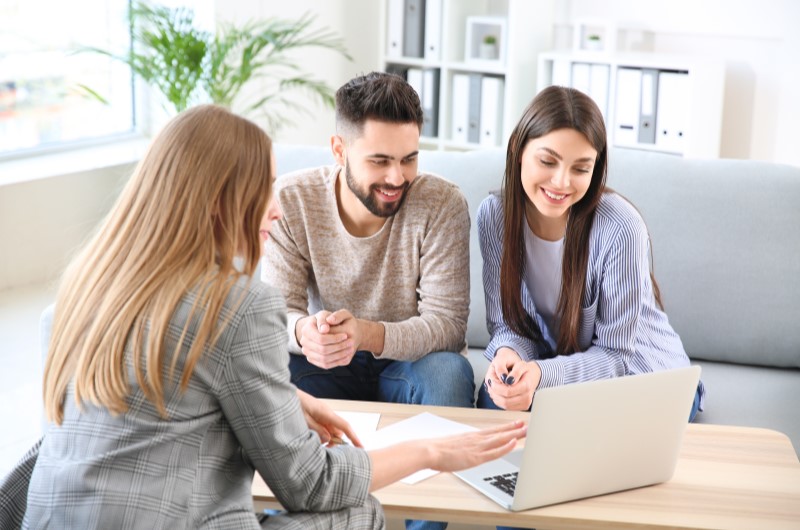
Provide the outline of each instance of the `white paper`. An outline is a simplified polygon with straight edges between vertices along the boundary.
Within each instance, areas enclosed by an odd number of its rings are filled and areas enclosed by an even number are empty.
[[[453,421],[426,412],[398,422],[376,431],[367,437],[361,438],[367,451],[383,448],[397,443],[414,440],[435,438],[476,431],[474,427]],[[430,469],[425,469],[412,474],[402,479],[403,483],[414,484],[439,473]]]
[[[380,418],[380,413],[349,411],[337,411],[336,413],[350,424],[358,437],[362,442],[373,435],[376,431]],[[352,444],[352,441],[345,435],[346,441]]]

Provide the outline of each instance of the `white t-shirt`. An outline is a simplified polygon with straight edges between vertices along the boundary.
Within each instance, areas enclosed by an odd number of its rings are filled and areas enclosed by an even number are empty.
[[[556,241],[547,241],[536,236],[528,226],[525,232],[525,270],[524,281],[531,295],[537,311],[544,320],[553,336],[557,335],[559,322],[555,319],[556,308],[561,287],[562,277],[562,266],[564,242],[563,238]]]

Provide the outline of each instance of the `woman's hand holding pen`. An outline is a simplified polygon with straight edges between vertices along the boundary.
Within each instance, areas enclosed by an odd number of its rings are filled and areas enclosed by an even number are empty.
[[[300,400],[304,415],[309,428],[317,432],[322,442],[330,447],[338,444],[342,444],[345,434],[356,447],[363,447],[355,432],[348,422],[334,412],[333,409],[324,402],[306,393],[301,390],[297,389],[297,395]]]
[[[528,410],[532,404],[533,396],[541,380],[541,369],[536,361],[525,362],[513,349],[503,347],[498,349],[485,377],[486,389],[494,403],[505,410]]]

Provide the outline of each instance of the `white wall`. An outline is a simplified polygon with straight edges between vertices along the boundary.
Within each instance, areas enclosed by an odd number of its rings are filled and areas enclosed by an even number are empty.
[[[307,12],[317,15],[313,27],[329,27],[344,39],[346,48],[353,58],[351,62],[337,54],[326,50],[316,49],[300,50],[292,55],[304,70],[327,82],[334,90],[353,77],[379,68],[379,23],[381,3],[376,0],[219,0],[216,3],[217,20],[241,23],[249,19],[273,17],[295,19]],[[293,113],[295,125],[286,127],[275,134],[275,140],[287,143],[308,143],[328,145],[330,137],[334,130],[334,111],[306,99],[306,105],[312,112],[311,116],[301,113]],[[256,114],[253,119],[259,122]]]
[[[0,186],[0,290],[19,286],[56,281],[70,258],[110,208],[133,169],[132,163],[118,166],[66,174],[48,178]]]
[[[589,0],[568,0],[561,3],[557,13],[556,44],[566,46],[570,44],[572,24],[582,18],[610,20],[621,29],[637,29],[651,32],[647,48],[654,52],[704,55],[727,62],[721,145],[721,156],[727,158],[755,159],[800,165],[800,131],[800,99],[797,95],[800,84],[800,35],[796,26],[800,23],[800,3],[790,0],[612,0],[600,2]]]
[[[652,47],[657,52],[706,53],[729,62],[725,96],[722,150],[723,157],[758,159],[800,165],[800,98],[796,95],[800,86],[800,35],[793,26],[800,22],[800,4],[789,0],[607,0],[601,3],[588,0],[566,0],[557,4],[555,44],[570,44],[572,23],[579,18],[609,18],[622,28],[638,28],[653,31]],[[111,205],[132,167],[129,163],[108,168],[54,175],[50,178],[0,186],[0,289],[54,280],[77,246],[84,240]],[[318,23],[329,26],[343,36],[355,60],[351,63],[329,52],[310,51],[296,57],[335,88],[352,77],[378,68],[380,37],[380,0],[219,0],[214,3],[218,19],[240,22],[249,18],[273,16],[295,18],[308,11],[318,14]],[[334,126],[332,110],[312,106],[314,117],[298,116],[296,126],[283,130],[275,139],[282,142],[327,145]],[[0,178],[6,168],[0,165]]]

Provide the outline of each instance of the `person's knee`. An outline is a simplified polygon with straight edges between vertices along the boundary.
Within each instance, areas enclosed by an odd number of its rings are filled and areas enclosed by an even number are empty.
[[[414,363],[415,379],[421,403],[435,405],[472,406],[474,395],[474,379],[472,367],[467,359],[458,353],[448,352],[435,352]]]
[[[474,375],[472,367],[467,358],[460,354],[452,352],[436,352],[428,355],[435,356],[431,359],[435,364],[435,369],[439,378],[445,381],[450,381],[457,383],[467,380],[474,383]]]

